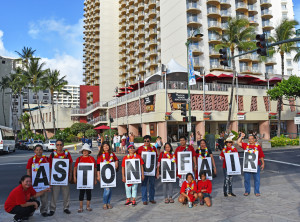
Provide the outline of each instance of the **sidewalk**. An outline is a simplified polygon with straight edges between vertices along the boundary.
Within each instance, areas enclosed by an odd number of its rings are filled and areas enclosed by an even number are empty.
[[[125,200],[125,190],[124,196],[120,197],[112,196],[112,204],[114,208],[110,210],[102,210],[102,198],[92,197],[93,211],[89,212],[85,211],[81,214],[77,213],[78,205],[78,201],[71,201],[70,208],[71,214],[67,215],[62,212],[62,202],[58,203],[56,212],[54,216],[43,218],[37,211],[29,221],[67,222],[125,221],[212,221],[228,221],[247,222],[251,221],[255,222],[262,221],[299,221],[300,211],[300,179],[299,174],[292,174],[273,177],[261,181],[261,197],[255,197],[253,193],[253,186],[251,195],[247,197],[242,196],[244,191],[243,187],[236,188],[234,183],[234,192],[238,197],[229,197],[225,198],[221,188],[213,190],[212,197],[213,206],[209,208],[205,206],[196,206],[191,209],[178,203],[177,199],[178,193],[176,195],[175,204],[164,204],[162,196],[156,198],[157,204],[153,205],[144,206],[141,201],[141,197],[138,195],[138,204],[136,207],[128,206],[124,206]],[[12,220],[13,216],[6,213],[1,208],[0,213],[0,221],[7,222]],[[174,192],[180,190],[177,186]],[[125,189],[121,185],[119,189]]]

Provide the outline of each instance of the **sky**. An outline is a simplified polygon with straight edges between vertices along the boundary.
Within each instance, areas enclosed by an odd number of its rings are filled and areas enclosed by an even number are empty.
[[[83,84],[83,72],[82,68],[83,52],[83,0],[0,0],[0,56],[18,57],[15,51],[21,51],[23,47],[31,47],[36,50],[35,56],[41,58],[46,64],[46,68],[56,69],[60,70],[61,76],[66,75],[69,84],[76,85]]]

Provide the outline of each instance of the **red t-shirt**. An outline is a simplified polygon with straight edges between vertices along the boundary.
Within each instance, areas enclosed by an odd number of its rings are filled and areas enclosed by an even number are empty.
[[[208,193],[210,194],[212,191],[212,184],[210,180],[206,179],[206,181],[199,180],[198,183],[198,193],[200,193],[202,189],[206,189],[207,190],[202,193]]]
[[[189,193],[191,191],[197,192],[197,185],[195,181],[194,180],[190,183],[189,183],[186,181],[183,182],[180,190],[180,194],[183,193]],[[189,188],[188,186],[189,184]]]
[[[170,156],[170,160],[171,158],[172,160],[174,155],[175,162],[176,160],[175,152],[172,156],[172,154],[167,154],[163,152],[161,152],[159,156],[158,161],[160,163],[162,158],[163,160],[164,158],[169,159]]]
[[[261,165],[261,163],[260,159],[265,157],[261,147],[259,144],[257,147],[258,155],[259,162],[258,160],[258,165]],[[242,143],[242,147],[241,148],[245,150],[247,149],[248,145],[248,143]],[[254,145],[250,145],[249,143],[249,149],[255,149],[256,146]]]
[[[25,204],[31,197],[36,195],[36,191],[34,190],[32,186],[25,191],[22,186],[21,183],[20,185],[13,189],[10,193],[5,203],[4,207],[5,211],[9,213],[14,207],[18,205]]]
[[[77,158],[75,163],[74,167],[78,167],[78,164],[81,163],[94,163],[95,170],[96,168],[96,162],[94,158],[95,157],[90,156],[86,157],[81,156]]]
[[[140,164],[143,165],[144,163],[144,162],[140,155],[139,156],[137,153],[135,158],[134,155],[129,157],[129,158],[128,157],[128,155],[124,156],[124,157],[122,161],[122,167],[125,167],[125,161],[128,159],[135,159],[140,159]]]
[[[26,168],[27,169],[31,169],[32,167],[33,160],[34,156],[32,157],[28,160],[28,162]],[[42,161],[41,163],[48,163],[48,158],[45,156]],[[36,156],[35,163],[38,164],[41,158],[37,157]]]
[[[101,154],[97,159],[97,164],[99,164],[104,161],[103,158],[103,154]],[[105,153],[105,161],[109,161],[110,157],[110,153],[106,152],[108,153]],[[114,155],[116,154],[112,152],[113,157],[113,161],[115,162],[119,160],[118,159],[116,155]]]
[[[153,145],[147,147],[143,145],[144,146],[140,146],[136,151],[137,154],[141,156],[143,151],[145,152],[146,151],[151,152],[155,152],[156,154],[156,159],[157,157],[157,150],[155,146],[151,146]]]
[[[223,159],[224,157],[223,162],[223,168],[226,168],[226,163],[225,156],[223,150],[222,150],[220,155]],[[236,148],[230,149],[232,148],[227,147],[225,150],[225,153],[230,150],[231,150],[232,153],[237,152],[238,152]]]
[[[70,166],[68,167],[71,167],[73,162],[71,155],[68,151],[68,153],[67,158],[64,150],[62,153],[57,153],[58,156],[61,156],[65,158],[63,159],[68,158],[69,160],[69,162]],[[55,157],[54,154],[51,153],[48,159],[48,160],[50,164],[50,170],[52,167],[52,159],[54,158],[58,158],[59,157]],[[52,157],[53,154],[53,158]]]

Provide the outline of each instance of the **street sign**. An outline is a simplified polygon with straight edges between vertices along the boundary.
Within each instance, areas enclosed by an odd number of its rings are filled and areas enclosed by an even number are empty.
[[[294,117],[294,124],[300,124],[300,117]]]
[[[187,132],[191,132],[191,122],[190,122],[188,123],[187,124]]]

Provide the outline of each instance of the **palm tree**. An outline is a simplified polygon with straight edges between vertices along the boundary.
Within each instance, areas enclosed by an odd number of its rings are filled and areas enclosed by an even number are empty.
[[[221,48],[229,48],[232,58],[235,54],[235,50],[239,49],[240,50],[250,50],[254,48],[255,48],[255,43],[250,40],[253,40],[255,36],[254,35],[255,32],[253,27],[249,25],[249,21],[246,19],[233,18],[229,18],[228,21],[228,26],[223,32],[221,36],[222,38],[222,43],[216,45],[215,48],[218,52]],[[233,92],[235,85],[236,68],[235,59],[232,59],[233,77],[232,82],[230,99],[228,117],[226,128],[226,131],[229,136],[230,128],[229,130],[231,117],[233,98]]]
[[[53,99],[54,95],[54,91],[56,91],[67,94],[71,95],[70,93],[65,90],[63,90],[63,87],[68,84],[67,80],[65,80],[66,76],[64,76],[60,78],[60,72],[57,70],[48,70],[46,73],[45,77],[43,79],[42,84],[44,89],[49,89],[50,91],[51,98],[52,114],[53,127],[54,131],[54,136],[56,132],[55,121],[54,103]]]
[[[6,127],[6,119],[5,112],[4,107],[5,109],[4,102],[5,90],[10,87],[8,85],[9,78],[6,76],[4,77],[2,77],[2,79],[0,83],[0,88],[2,92],[2,108],[4,120],[4,124]]]
[[[295,20],[289,20],[285,19],[275,28],[275,31],[274,36],[270,36],[271,41],[276,42],[285,40],[290,39],[295,35],[295,28],[299,23]],[[297,47],[296,47],[294,42],[290,42],[288,43],[284,43],[277,46],[276,46],[275,50],[280,54],[281,58],[281,68],[282,80],[284,77],[284,57],[285,53],[289,53],[293,51],[297,51]],[[283,100],[282,97],[279,99],[278,106],[278,115],[277,130],[277,134],[278,138],[280,136],[281,124],[281,108]]]
[[[36,50],[34,50],[30,47],[26,47],[24,46],[21,52],[15,51],[20,57],[21,61],[22,59],[23,69],[25,70],[27,66],[28,68],[28,63],[34,58],[33,56]],[[33,119],[33,117],[31,111],[29,98],[27,100],[27,104],[29,111],[30,116],[32,125],[34,130],[35,135],[36,134],[35,125]],[[28,98],[29,96],[29,84],[25,82],[25,85],[27,85],[27,92]]]
[[[30,59],[30,61],[24,72],[23,76],[27,81],[32,91],[36,96],[37,97],[37,93],[38,93],[41,88],[42,90],[42,80],[45,75],[48,71],[48,69],[45,70],[44,67],[45,63],[41,63],[40,64],[39,59]],[[40,114],[42,124],[43,128],[44,135],[46,140],[48,139],[45,128],[44,121],[42,114],[41,109],[39,102],[39,101],[38,97],[37,99],[38,107]]]

